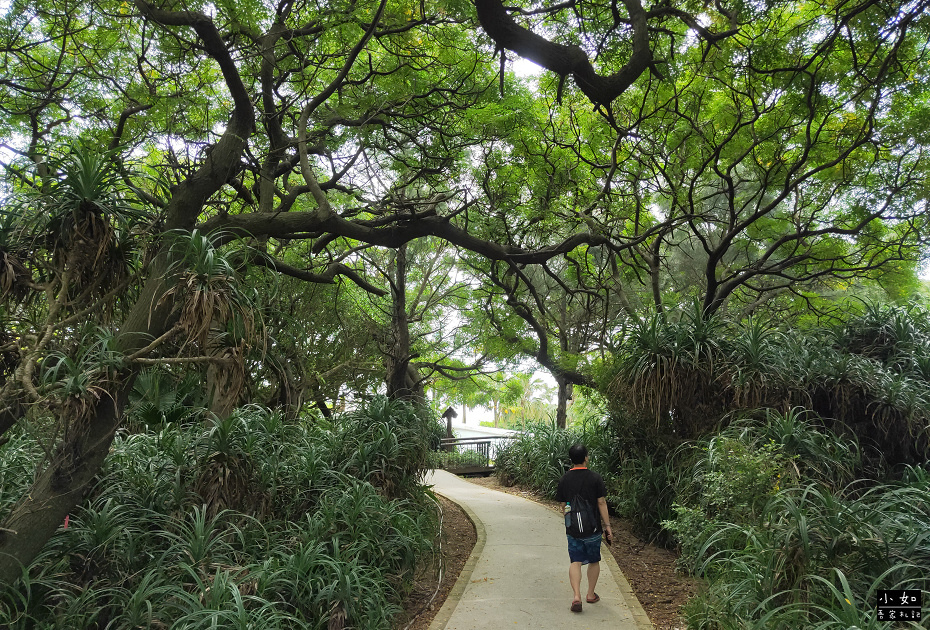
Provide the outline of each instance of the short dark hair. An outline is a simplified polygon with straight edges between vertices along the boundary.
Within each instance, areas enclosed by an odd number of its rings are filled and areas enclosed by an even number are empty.
[[[588,450],[585,445],[581,444],[575,444],[569,448],[569,456],[573,464],[578,465],[583,464],[588,454]]]

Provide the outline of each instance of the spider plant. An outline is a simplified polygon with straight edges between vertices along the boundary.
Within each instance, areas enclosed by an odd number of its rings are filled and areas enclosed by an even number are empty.
[[[71,293],[89,295],[83,289],[91,289],[93,294],[101,295],[130,275],[134,259],[130,252],[134,247],[131,242],[140,225],[151,223],[152,217],[143,207],[132,200],[132,192],[123,182],[117,168],[115,152],[101,153],[75,145],[65,156],[49,158],[49,167],[55,175],[35,192],[23,205],[30,210],[22,218],[29,233],[42,235],[41,240],[32,244],[33,249],[50,249],[52,254],[52,266],[60,277],[67,269],[72,283]]]
[[[23,427],[19,426],[9,430],[5,435],[10,440],[5,444],[0,446],[0,512],[4,513],[21,497],[23,492],[32,481],[35,473],[35,464],[43,454],[40,442],[26,431]]]
[[[78,509],[16,586],[0,592],[0,624],[17,627],[88,627],[96,624],[113,628],[158,627],[218,627],[319,628],[334,620],[356,627],[389,630],[396,605],[420,559],[430,554],[438,525],[422,485],[402,485],[403,479],[420,478],[421,446],[399,445],[385,435],[381,426],[393,416],[363,413],[342,427],[335,423],[285,422],[267,410],[249,406],[231,417],[204,426],[164,424],[155,432],[117,435],[100,481],[87,504]],[[275,483],[277,498],[252,516],[228,509],[213,512],[199,502],[193,490],[220,453],[248,456],[254,464],[250,478],[262,496],[270,496],[267,483]],[[426,434],[430,418],[401,409],[397,416],[400,436]],[[363,478],[350,475],[350,468],[360,472],[364,462],[346,465],[349,437],[373,463]],[[405,496],[390,497],[372,471],[384,471]],[[0,448],[0,461],[14,461],[7,450],[14,442]]]
[[[114,599],[114,607],[120,611],[112,623],[117,628],[152,628],[164,625],[168,618],[169,601],[186,596],[185,592],[177,585],[168,579],[160,567],[145,572],[141,578],[133,583],[131,589],[123,589]]]
[[[211,517],[205,507],[195,507],[184,519],[177,522],[169,536],[173,542],[169,554],[192,567],[204,567],[214,562],[224,561],[232,555],[232,549],[229,540],[229,531],[223,522],[230,516],[225,510]]]
[[[194,484],[194,488],[212,515],[225,508],[245,509],[253,492],[254,474],[253,460],[247,445],[249,430],[243,418],[237,412],[225,418],[214,418],[207,431],[203,432],[194,444],[198,459],[199,474]]]
[[[173,282],[162,299],[177,298],[180,303],[179,325],[186,333],[188,341],[197,342],[201,348],[206,348],[208,335],[216,334],[218,329],[224,329],[231,320],[236,319],[241,325],[241,338],[251,337],[254,323],[252,303],[248,293],[240,285],[240,280],[229,257],[219,247],[223,234],[204,234],[196,229],[189,232],[180,230],[171,233],[170,251],[173,261],[169,274]]]
[[[717,375],[726,356],[722,342],[725,334],[725,322],[717,315],[705,316],[698,301],[674,313],[653,312],[633,323],[619,349],[617,376],[609,387],[609,394],[624,402],[629,408],[653,420],[657,431],[677,432],[685,436],[697,436],[714,423],[714,413],[726,402]]]
[[[94,580],[100,574],[118,570],[125,557],[126,524],[129,511],[127,507],[116,502],[113,497],[101,496],[89,505],[83,507],[71,520],[69,528],[63,537],[74,569],[80,580]]]
[[[782,351],[785,341],[783,334],[771,324],[759,318],[751,318],[730,331],[730,349],[720,371],[720,378],[732,396],[735,407],[743,409],[753,409],[768,405],[774,406],[784,402],[788,397],[789,384],[785,382],[784,376],[786,371],[781,361]]]

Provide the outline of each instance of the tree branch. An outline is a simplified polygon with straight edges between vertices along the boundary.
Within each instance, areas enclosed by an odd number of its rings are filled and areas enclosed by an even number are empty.
[[[604,236],[582,233],[573,235],[556,244],[535,250],[499,244],[476,237],[452,223],[445,217],[435,215],[416,218],[415,220],[378,228],[370,227],[335,216],[324,219],[312,212],[293,212],[271,216],[261,213],[234,215],[223,215],[212,218],[198,227],[207,232],[222,231],[226,234],[220,244],[242,237],[269,237],[283,239],[308,238],[312,235],[326,233],[329,239],[343,237],[382,247],[395,248],[421,237],[434,236],[493,260],[511,260],[518,263],[529,264],[540,263],[573,250],[580,245],[596,246],[605,245],[617,250],[626,249],[629,245],[616,245]]]
[[[629,61],[618,71],[609,75],[598,75],[584,50],[576,45],[563,45],[550,41],[518,24],[505,9],[501,0],[475,0],[479,23],[500,49],[507,49],[563,77],[571,75],[579,89],[596,105],[603,105],[609,109],[610,103],[625,91],[644,72],[655,63],[650,46],[646,12],[638,0],[623,0],[629,16],[632,29],[632,51]]]
[[[341,263],[335,262],[329,265],[323,273],[315,273],[294,267],[267,255],[256,253],[248,259],[251,264],[264,267],[276,272],[292,277],[309,282],[324,284],[335,284],[335,276],[344,276],[348,278],[361,288],[368,292],[382,297],[386,296],[388,292],[372,284],[366,280],[355,270]]]

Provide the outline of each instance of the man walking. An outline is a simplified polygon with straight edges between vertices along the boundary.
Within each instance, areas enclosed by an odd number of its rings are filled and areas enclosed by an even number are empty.
[[[606,533],[608,545],[612,543],[612,535],[606,501],[606,488],[601,475],[588,469],[588,450],[583,444],[576,444],[568,450],[573,467],[562,476],[557,488],[556,499],[565,503],[566,526],[570,561],[569,577],[574,596],[571,606],[571,612],[582,612],[581,589],[582,566],[587,565],[588,590],[586,597],[587,603],[592,604],[600,600],[594,589],[599,576],[600,550],[602,533]]]

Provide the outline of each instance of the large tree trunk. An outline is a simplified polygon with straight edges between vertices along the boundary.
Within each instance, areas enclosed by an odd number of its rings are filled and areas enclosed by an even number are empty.
[[[572,399],[573,387],[572,383],[565,379],[557,378],[558,391],[557,412],[557,426],[562,429],[566,428],[567,422],[567,413],[568,401]]]
[[[412,358],[406,298],[407,252],[406,244],[397,248],[391,282],[391,295],[392,299],[391,344],[385,357],[387,394],[390,399],[408,400],[418,403],[425,403],[426,399],[424,386],[416,369],[410,363]]]
[[[0,527],[0,585],[12,583],[35,558],[65,518],[81,500],[101,468],[122,417],[128,394],[138,374],[138,364],[128,364],[107,387],[111,395],[102,397],[80,427],[72,427],[68,438],[58,446],[30,489],[16,504]],[[136,0],[136,5],[146,17],[163,25],[190,27],[197,33],[207,54],[218,63],[234,102],[234,106],[226,130],[197,171],[175,188],[165,213],[165,230],[192,229],[207,200],[219,190],[235,173],[254,123],[254,113],[250,99],[227,48],[210,18],[192,11],[174,13],[154,9],[141,0]],[[174,309],[174,300],[162,299],[172,267],[169,247],[165,244],[148,270],[148,277],[138,299],[120,328],[116,347],[127,356],[145,347],[170,327],[169,317]]]
[[[101,397],[82,430],[75,427],[68,432],[69,438],[59,444],[27,493],[12,509],[0,528],[0,584],[10,584],[20,576],[24,567],[28,566],[89,489],[107,454],[121,419],[128,395],[138,373],[138,367],[129,366],[119,374],[109,396]],[[171,305],[164,303],[150,312],[148,305],[158,304],[165,288],[164,280],[168,267],[167,255],[162,254],[153,265],[155,271],[146,285],[134,309],[127,318],[118,340],[119,348],[128,355],[165,331]]]
[[[29,566],[69,513],[81,500],[102,465],[120,421],[121,410],[126,401],[122,391],[115,401],[104,397],[89,427],[75,441],[60,445],[52,461],[38,476],[25,499],[21,500],[3,526],[0,536],[0,584],[10,584],[21,576],[23,568]]]
[[[407,368],[410,358],[409,326],[406,311],[406,245],[397,248],[395,256],[391,281],[391,327],[390,346],[385,357],[387,394],[390,399],[406,398],[408,394],[407,387]]]

